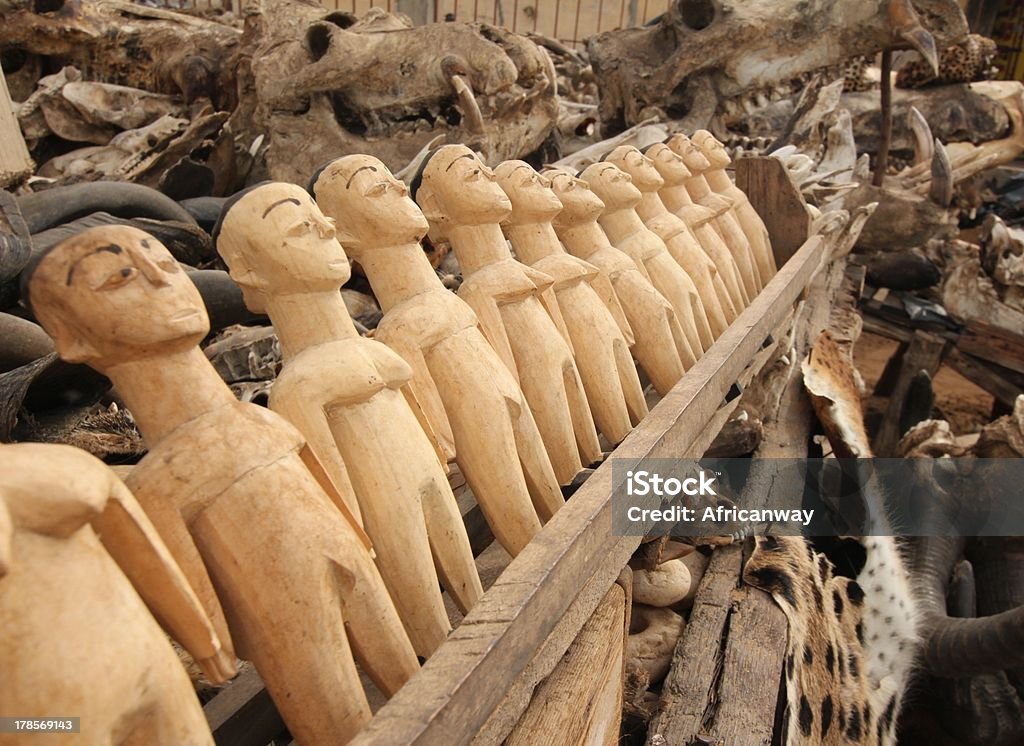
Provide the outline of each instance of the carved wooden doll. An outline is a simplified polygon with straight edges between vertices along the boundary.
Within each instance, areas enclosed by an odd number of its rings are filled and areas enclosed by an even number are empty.
[[[385,344],[359,336],[338,290],[350,277],[350,264],[334,233],[333,221],[325,217],[307,192],[293,184],[265,183],[250,189],[225,206],[216,235],[218,249],[251,310],[265,312],[275,324],[285,363],[271,390],[269,406],[298,428],[317,455],[330,454],[329,464],[335,465],[339,456],[345,470],[328,472],[333,481],[349,480],[358,502],[365,528],[374,544],[377,565],[418,655],[427,657],[443,642],[450,630],[430,549],[453,595],[468,609],[482,592],[463,522],[437,452],[417,418],[407,385],[413,371]]]
[[[298,431],[279,416],[263,408],[238,401],[197,346],[210,327],[199,292],[166,249],[154,237],[126,225],[90,229],[55,246],[25,273],[26,298],[64,360],[86,363],[108,376],[131,412],[150,450],[126,480],[197,594],[223,641],[229,634],[240,656],[254,662],[292,734],[302,743],[316,743],[327,734],[340,741],[349,739],[371,716],[349,648],[382,691],[391,695],[419,669],[417,659],[371,556],[368,541]]]
[[[69,736],[26,733],[0,735],[0,744],[65,742],[72,739],[99,744],[213,745],[213,740],[189,677],[150,611],[193,656],[211,681],[221,683],[234,674],[234,656],[223,649],[202,605],[134,497],[109,468],[93,456],[70,446],[47,444],[0,445],[0,661],[4,662],[0,691],[0,714],[29,718],[80,717],[81,735]]]
[[[567,253],[555,233],[551,221],[563,208],[546,179],[525,162],[512,160],[502,163],[495,170],[496,180],[511,201],[512,212],[502,223],[503,230],[520,260],[552,277],[554,291],[574,349],[576,362],[598,430],[614,445],[622,441],[633,427],[647,414],[647,406],[629,347],[635,340],[608,279],[592,265]]]
[[[696,285],[716,339],[725,330],[738,313],[725,280],[726,273],[718,268],[716,259],[709,256],[683,221],[667,210],[658,193],[664,182],[651,161],[633,146],[619,146],[606,156],[605,160],[618,166],[631,176],[632,182],[643,195],[636,209],[643,222],[664,241],[672,256],[686,271]]]
[[[696,204],[690,196],[685,183],[693,176],[683,158],[663,143],[655,143],[643,151],[650,159],[664,180],[664,184],[659,193],[666,208],[685,221],[704,247],[716,247],[715,252],[728,252],[734,261],[726,265],[736,272],[732,283],[741,296],[742,308],[760,291],[760,278],[747,241],[742,233],[725,240],[718,230],[715,210]]]
[[[687,185],[695,199],[703,193],[704,184],[712,192],[728,199],[731,205],[734,222],[739,225],[748,241],[757,264],[762,285],[766,284],[777,270],[768,232],[757,212],[750,203],[748,196],[733,183],[725,170],[732,162],[723,145],[709,132],[699,129],[695,134],[692,141],[709,162],[710,167],[702,172],[694,171],[694,177]]]
[[[613,247],[596,221],[605,205],[583,180],[566,171],[551,169],[543,171],[563,208],[553,221],[556,234],[570,253],[596,267],[609,280],[634,335],[633,353],[659,393],[665,395],[681,377],[685,368],[696,362],[696,355],[688,342],[671,305],[627,254]]]
[[[348,254],[361,265],[385,314],[374,335],[402,356],[414,372],[409,384],[449,460],[455,458],[497,539],[515,557],[542,526],[537,514],[549,519],[564,501],[532,413],[515,379],[481,333],[476,316],[466,303],[443,286],[419,243],[429,227],[418,206],[408,197],[408,189],[378,160],[368,155],[350,155],[329,163],[314,177],[311,186],[321,210],[336,221],[337,236]]]
[[[646,226],[637,213],[636,208],[642,198],[640,191],[631,183],[631,177],[612,163],[594,163],[579,175],[603,202],[606,210],[598,217],[599,224],[613,245],[633,259],[655,287],[672,305],[693,352],[699,357],[713,344],[714,337],[698,291],[692,279],[671,256],[663,240]]]
[[[494,181],[494,175],[472,150],[459,144],[440,147],[425,160],[413,185],[413,194],[430,225],[433,240],[450,242],[465,277],[458,294],[475,310],[485,336],[517,379],[534,415],[560,485],[569,485],[581,468],[601,459],[601,450],[588,402],[573,356],[570,343],[552,288],[553,280],[547,275],[513,259],[499,224],[510,214],[509,199]]]

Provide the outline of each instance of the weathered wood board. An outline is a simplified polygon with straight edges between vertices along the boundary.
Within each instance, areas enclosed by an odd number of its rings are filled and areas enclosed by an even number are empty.
[[[13,111],[13,106],[6,82],[0,69],[0,188],[6,188],[16,183],[34,171],[35,165],[31,158],[22,135],[21,129]]]

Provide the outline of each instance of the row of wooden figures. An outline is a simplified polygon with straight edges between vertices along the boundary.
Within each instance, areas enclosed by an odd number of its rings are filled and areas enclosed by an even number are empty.
[[[0,642],[4,669],[15,677],[0,685],[0,714],[78,714],[97,742],[210,743],[210,735],[173,653],[110,561],[115,559],[152,611],[216,682],[231,676],[236,655],[254,662],[290,730],[300,743],[339,742],[351,737],[371,716],[354,661],[390,697],[450,632],[438,581],[465,612],[483,592],[444,464],[456,460],[499,542],[515,556],[564,503],[561,488],[602,455],[598,432],[617,444],[647,412],[634,355],[659,392],[666,393],[776,271],[763,225],[724,172],[729,156],[708,133],[691,140],[680,134],[644,152],[623,146],[579,175],[509,161],[492,171],[466,146],[447,145],[429,155],[410,190],[372,156],[346,156],[315,174],[308,192],[290,184],[259,184],[228,201],[215,232],[216,245],[251,310],[268,314],[279,337],[285,364],[271,391],[270,410],[237,401],[198,348],[209,325],[200,295],[166,249],[149,235],[126,226],[91,229],[54,247],[26,272],[25,299],[65,360],[86,363],[108,376],[132,413],[150,451],[122,484],[91,457],[59,446],[15,445],[0,450]],[[360,263],[385,313],[373,340],[359,337],[337,290],[351,274],[346,252]],[[457,296],[444,289],[418,242],[428,233],[452,246],[465,277]]]

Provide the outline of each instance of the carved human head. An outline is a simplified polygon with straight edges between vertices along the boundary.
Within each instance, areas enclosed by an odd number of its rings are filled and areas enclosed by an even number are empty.
[[[546,176],[540,175],[531,165],[519,160],[509,160],[499,164],[495,171],[496,180],[511,202],[512,212],[505,224],[517,224],[550,221],[562,211],[562,204],[550,187],[550,183]]]
[[[556,228],[567,227],[596,220],[605,209],[605,204],[585,180],[578,177],[571,171],[551,167],[540,172],[549,179],[552,189],[561,203],[563,208],[553,221]]]
[[[631,176],[633,184],[642,192],[656,191],[662,187],[664,182],[651,160],[639,150],[633,146],[623,145],[612,150],[605,158],[605,162],[612,163],[616,165]]]
[[[412,195],[430,224],[432,239],[442,240],[451,226],[497,224],[507,218],[511,210],[511,203],[496,181],[493,173],[477,154],[464,145],[446,145],[439,148],[425,159],[417,176],[412,185]]]
[[[731,159],[723,144],[710,132],[706,130],[699,130],[694,133],[692,140],[693,144],[700,149],[701,153],[707,158],[712,166],[716,168],[724,168],[730,165]]]
[[[155,237],[130,226],[93,227],[54,246],[23,273],[25,296],[41,325],[53,337],[58,354],[66,361],[87,363],[99,370],[123,362],[158,356],[198,344],[209,331],[208,315],[198,290],[168,250]]]
[[[608,211],[634,207],[642,200],[642,193],[633,185],[631,176],[613,163],[599,162],[589,166],[580,174],[580,178],[585,181],[604,204]]]
[[[656,143],[646,148],[643,152],[652,162],[664,181],[666,186],[675,186],[683,183],[693,175],[685,164],[683,158],[672,150],[665,143]]]
[[[672,150],[683,158],[685,164],[696,176],[711,167],[711,163],[703,153],[696,143],[683,133],[676,133],[667,139],[665,144]]]
[[[427,232],[429,226],[421,210],[409,196],[409,188],[393,175],[381,161],[369,155],[349,155],[330,162],[314,175],[309,188],[321,210],[334,220],[337,237],[347,253],[358,261],[367,249],[419,242]]]
[[[311,196],[302,188],[292,184],[267,182],[245,191],[226,204],[214,233],[218,251],[229,268],[230,277],[242,288],[246,307],[255,312],[266,311],[266,296],[301,294],[337,290],[351,277],[351,270],[346,254],[335,237],[334,221],[323,215]]]

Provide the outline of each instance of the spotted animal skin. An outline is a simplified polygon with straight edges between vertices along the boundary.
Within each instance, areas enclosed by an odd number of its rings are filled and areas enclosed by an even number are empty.
[[[896,86],[902,88],[917,88],[929,85],[938,85],[976,81],[987,78],[994,58],[999,49],[993,40],[978,34],[969,34],[964,41],[942,50],[939,61],[939,75],[935,76],[929,65],[923,60],[917,60],[904,65],[899,71],[896,78]]]
[[[745,582],[771,593],[787,617],[789,632],[785,670],[787,701],[786,743],[790,746],[856,744],[887,746],[896,743],[895,726],[917,647],[916,614],[900,550],[893,537],[867,537],[864,541],[867,562],[855,580],[834,575],[832,563],[801,537],[759,537],[744,571]]]

